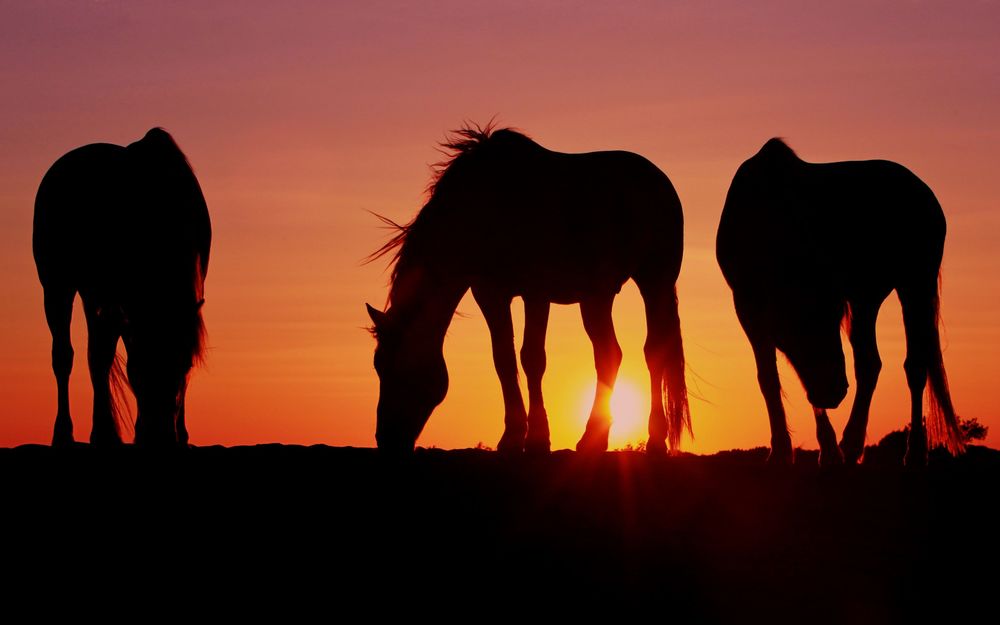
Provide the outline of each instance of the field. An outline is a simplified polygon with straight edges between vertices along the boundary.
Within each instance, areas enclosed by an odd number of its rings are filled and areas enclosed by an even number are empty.
[[[982,606],[994,611],[997,499],[1000,452],[976,446],[960,459],[935,457],[927,471],[913,473],[891,463],[821,471],[810,452],[799,453],[797,466],[782,470],[764,465],[764,450],[657,458],[634,452],[614,452],[590,459],[565,450],[543,457],[507,458],[486,450],[419,450],[409,459],[387,459],[371,449],[266,445],[251,447],[205,447],[164,455],[148,455],[131,448],[103,453],[83,445],[66,451],[34,446],[0,450],[7,597],[57,587],[84,601],[110,591],[124,602],[139,595],[167,606],[284,606],[283,611],[354,606],[377,614],[400,611],[431,618],[549,614],[613,614],[624,620],[684,616],[703,622],[896,622],[933,613],[968,614]]]

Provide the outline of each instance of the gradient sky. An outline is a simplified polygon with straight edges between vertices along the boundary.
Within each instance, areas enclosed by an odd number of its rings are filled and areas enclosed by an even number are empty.
[[[53,161],[70,149],[90,142],[130,143],[156,124],[168,128],[192,161],[208,200],[215,232],[205,311],[210,347],[207,367],[195,374],[188,396],[189,427],[194,444],[275,442],[373,446],[377,387],[364,302],[385,303],[385,266],[359,263],[388,236],[366,209],[403,221],[419,210],[438,140],[464,120],[490,120],[521,128],[546,147],[566,152],[624,148],[645,155],[668,174],[681,196],[686,218],[686,247],[679,292],[696,439],[683,445],[696,453],[768,444],[769,432],[750,352],[714,256],[714,237],[726,192],[735,169],[771,136],[782,136],[808,161],[890,158],[909,167],[935,190],[950,223],[942,275],[945,359],[958,412],[992,426],[991,445],[1000,427],[996,388],[1000,347],[1000,177],[1000,6],[995,2],[438,2],[0,2],[0,254],[2,269],[0,388],[8,406],[0,425],[0,446],[49,441],[55,410],[55,385],[49,362],[50,342],[30,248],[33,199],[39,180]],[[496,443],[502,430],[502,404],[482,314],[467,297],[444,345],[451,376],[451,393],[432,417],[419,444],[452,448]],[[571,447],[582,432],[595,375],[577,307],[553,308],[545,389],[555,448]],[[884,368],[873,406],[869,441],[905,425],[908,413],[899,307],[893,295],[884,306],[877,329]],[[641,299],[631,282],[616,301],[615,318],[625,355],[620,380],[646,389]],[[91,423],[84,323],[78,304],[74,321],[75,369],[71,384],[77,439],[87,440]],[[796,377],[782,366],[794,443],[815,448],[813,418]],[[619,415],[611,445],[644,439],[646,401],[637,415]],[[848,414],[847,403],[831,415],[839,432]]]

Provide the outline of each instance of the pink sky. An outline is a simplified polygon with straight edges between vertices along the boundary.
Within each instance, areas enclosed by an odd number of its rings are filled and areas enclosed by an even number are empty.
[[[886,158],[909,166],[935,190],[950,222],[944,267],[945,357],[959,414],[1000,427],[995,389],[1000,348],[998,164],[1000,160],[1000,7],[994,2],[858,2],[817,4],[794,2],[477,3],[173,3],[109,2],[0,2],[0,113],[0,241],[5,297],[0,318],[6,352],[0,360],[0,380],[10,408],[0,426],[0,446],[49,440],[55,408],[55,386],[48,363],[50,346],[30,250],[32,203],[46,167],[67,150],[89,142],[129,143],[157,124],[170,130],[194,164],[209,203],[215,233],[206,309],[210,347],[208,367],[195,375],[189,397],[190,428],[194,444],[276,442],[372,445],[377,387],[363,302],[384,303],[387,273],[359,262],[386,237],[365,208],[404,221],[420,207],[437,141],[464,120],[497,120],[523,129],[545,146],[564,152],[625,148],[646,155],[672,178],[685,208],[687,244],[679,289],[691,384],[701,396],[692,403],[696,440],[684,447],[697,452],[768,444],[768,428],[750,353],[714,257],[714,233],[734,169],[772,136],[782,136],[808,161]],[[485,324],[471,299],[464,301],[446,344],[452,389],[429,423],[420,444],[457,447],[497,443],[503,412]],[[577,308],[559,307],[552,314],[546,389],[555,447],[570,447],[580,434],[594,374]],[[894,296],[886,303],[878,325],[884,367],[873,409],[870,441],[904,425],[907,413],[901,322]],[[642,304],[631,284],[616,304],[615,317],[626,358],[621,377],[645,389]],[[77,360],[72,385],[77,436],[86,439],[91,415],[82,316],[77,314],[74,332]],[[798,383],[787,368],[783,370],[795,443],[814,448],[812,417]],[[622,419],[612,444],[642,438],[642,416]],[[846,405],[832,415],[838,431],[846,418]]]

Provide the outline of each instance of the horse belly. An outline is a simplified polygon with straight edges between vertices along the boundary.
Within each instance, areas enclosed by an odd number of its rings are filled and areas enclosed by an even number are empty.
[[[519,264],[515,271],[497,272],[483,275],[476,281],[482,284],[488,284],[493,288],[510,296],[537,299],[559,304],[574,304],[593,296],[617,294],[630,275],[619,266],[613,265],[598,266],[591,263],[580,264],[567,259],[561,262],[552,262],[533,264]]]

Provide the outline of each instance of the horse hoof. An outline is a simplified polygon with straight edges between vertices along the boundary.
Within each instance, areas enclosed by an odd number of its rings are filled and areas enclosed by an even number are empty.
[[[598,417],[592,415],[588,421],[583,435],[576,446],[576,451],[584,453],[601,453],[607,451],[609,444],[609,435],[611,424],[610,419]]]
[[[142,434],[137,431],[134,443],[135,447],[148,451],[155,452],[172,451],[186,448],[187,444],[181,444],[174,435],[163,435],[155,436],[148,433]],[[396,451],[402,451],[412,453],[413,449],[413,445],[400,445],[396,446],[383,444],[378,444],[380,451],[384,449]],[[108,444],[108,441],[102,439],[101,445],[106,446],[114,446]],[[121,444],[120,439],[117,444]]]
[[[660,456],[667,455],[668,449],[664,440],[650,438],[647,442],[645,448],[646,453],[650,455]]]
[[[858,464],[863,456],[866,433],[862,430],[853,428],[849,425],[845,430],[839,446],[846,464]]]
[[[831,448],[821,449],[818,462],[821,467],[839,466],[845,464],[845,459],[839,447],[835,446]]]
[[[592,454],[598,454],[607,451],[608,447],[608,437],[606,433],[604,436],[599,435],[585,434],[576,445],[576,451],[581,453]]]
[[[123,443],[118,433],[114,431],[108,432],[94,432],[91,434],[90,441],[91,447],[110,448],[121,447]]]
[[[922,431],[915,433],[911,428],[907,443],[907,449],[904,458],[904,466],[913,469],[921,469],[926,467],[928,463],[928,450],[926,433]]]
[[[860,463],[863,453],[863,445],[860,446],[841,441],[840,448],[844,463],[851,465],[856,465]]]
[[[61,448],[65,448],[72,447],[75,443],[72,432],[66,433],[57,433],[54,434],[51,445],[52,447]]]
[[[521,454],[525,449],[525,441],[524,436],[515,436],[505,433],[501,438],[497,445],[497,452],[502,454],[511,455]]]
[[[791,447],[778,447],[772,446],[771,450],[766,461],[768,465],[775,466],[791,466],[794,461],[794,455]]]
[[[535,455],[546,455],[550,453],[551,449],[551,445],[548,439],[542,440],[529,440],[525,442],[524,450],[526,454]]]

